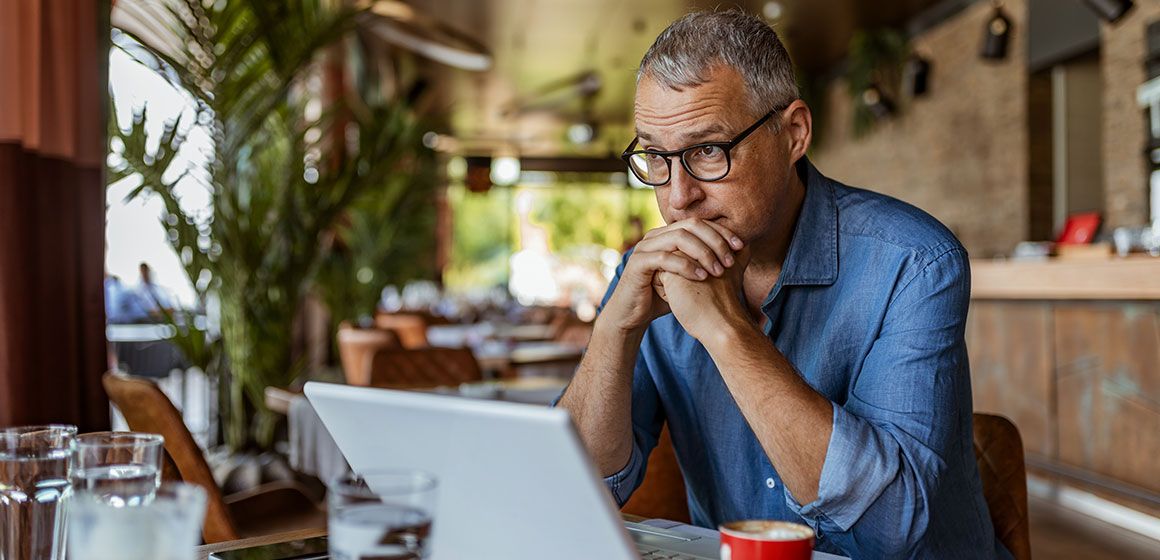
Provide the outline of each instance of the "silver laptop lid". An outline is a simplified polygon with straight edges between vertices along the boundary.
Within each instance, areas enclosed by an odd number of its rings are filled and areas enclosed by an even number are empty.
[[[433,559],[512,560],[538,558],[587,560],[598,559],[616,560],[637,558],[635,548],[625,530],[615,504],[584,450],[565,410],[431,394],[308,382],[305,394],[355,472],[377,469],[421,469],[437,475],[439,485],[431,545]]]

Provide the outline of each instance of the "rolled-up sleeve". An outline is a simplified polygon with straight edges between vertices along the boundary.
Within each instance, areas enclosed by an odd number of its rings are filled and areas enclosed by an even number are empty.
[[[622,506],[626,503],[637,486],[644,470],[644,455],[634,437],[634,442],[629,462],[622,470],[603,479],[611,492],[618,506]]]
[[[970,446],[970,387],[964,333],[970,289],[968,260],[961,248],[951,247],[930,260],[908,279],[904,279],[887,309],[880,332],[863,363],[843,405],[833,404],[833,429],[821,475],[817,500],[801,506],[787,490],[786,504],[818,532],[860,551],[864,557],[898,557],[916,549],[931,521],[931,509],[962,490],[956,479],[943,477],[948,463],[964,456],[964,445]]]
[[[647,360],[639,357],[634,368],[632,395],[632,420],[633,440],[632,451],[628,462],[624,468],[604,479],[619,506],[623,506],[644,478],[649,455],[656,445],[664,422],[664,416],[660,404],[657,389],[648,369]]]

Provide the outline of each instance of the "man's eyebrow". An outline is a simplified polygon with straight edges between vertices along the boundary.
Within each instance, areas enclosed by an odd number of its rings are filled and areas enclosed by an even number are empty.
[[[727,141],[724,135],[729,133],[725,126],[718,123],[714,123],[700,128],[682,132],[676,136],[682,141],[682,147],[702,142],[717,141]],[[655,142],[655,138],[651,135],[638,129],[636,132],[637,137],[643,142]],[[714,136],[718,139],[711,140]]]

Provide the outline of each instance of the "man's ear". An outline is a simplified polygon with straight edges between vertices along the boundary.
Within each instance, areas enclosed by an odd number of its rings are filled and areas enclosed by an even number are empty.
[[[793,102],[783,111],[782,120],[783,131],[788,143],[790,159],[791,163],[795,163],[806,154],[812,141],[812,116],[810,108],[799,98]]]

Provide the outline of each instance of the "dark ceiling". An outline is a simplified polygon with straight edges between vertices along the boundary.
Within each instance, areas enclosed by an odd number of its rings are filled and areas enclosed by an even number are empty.
[[[458,139],[456,151],[482,155],[505,151],[531,155],[579,154],[602,155],[619,151],[629,139],[635,67],[657,34],[670,22],[692,9],[724,9],[737,6],[761,15],[766,1],[734,2],[643,0],[628,2],[617,0],[413,0],[413,7],[475,37],[494,53],[494,66],[486,72],[440,69],[438,81],[444,107],[449,111],[451,134]],[[940,0],[781,0],[782,14],[772,25],[781,33],[796,64],[803,73],[825,72],[841,60],[856,29],[902,25]],[[578,146],[568,141],[565,134],[567,126],[589,115],[599,124],[596,141]],[[594,72],[602,86],[586,107],[577,88],[560,85],[586,72]]]

